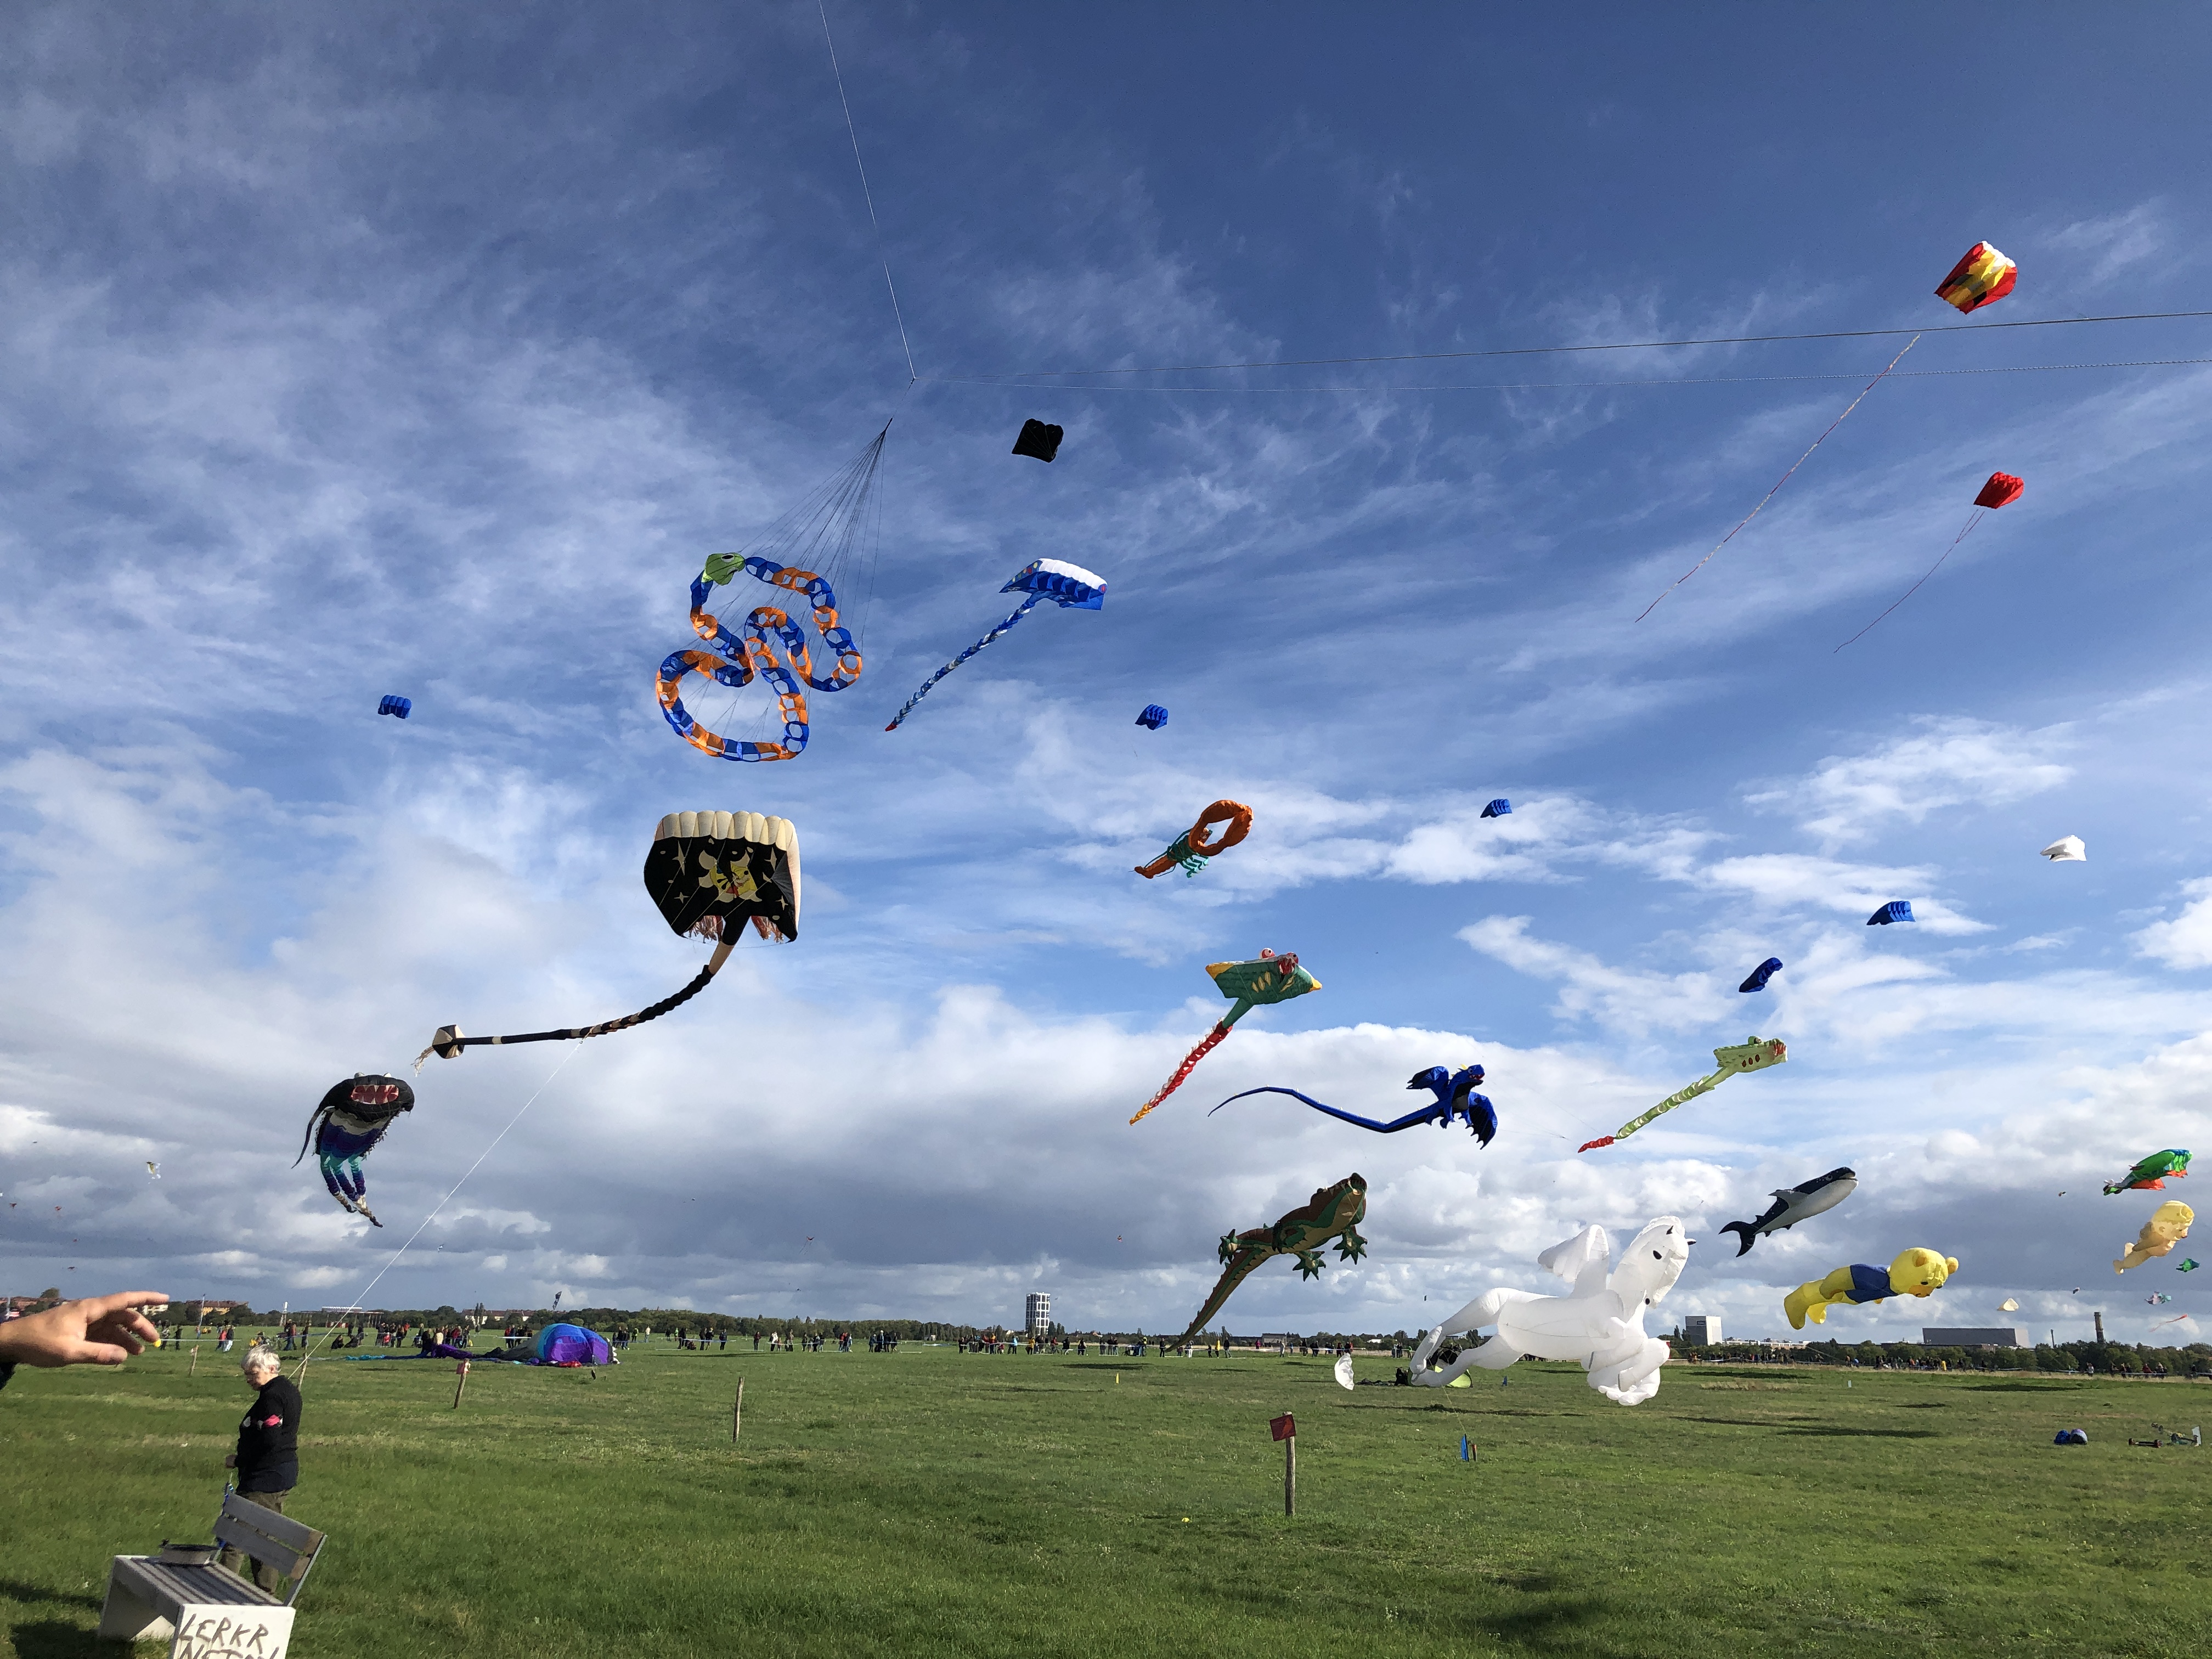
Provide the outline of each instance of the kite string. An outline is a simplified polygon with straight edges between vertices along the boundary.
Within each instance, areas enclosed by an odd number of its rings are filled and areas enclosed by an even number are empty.
[[[426,1229],[556,1079],[579,1050],[569,1048],[553,1069],[423,1220],[364,1287],[346,1311],[360,1313],[369,1294]],[[315,1352],[312,1346],[295,1373],[295,1381],[304,1375],[306,1366]]]
[[[1885,368],[1875,377],[1774,484],[1759,503],[1693,567],[1659,595],[1635,620],[1641,622],[1670,593],[1692,577],[1755,517],[1820,445],[1896,366],[1922,337],[1916,333]]]
[[[902,344],[909,371],[908,390],[919,380],[892,279],[857,137],[834,48],[834,42],[827,18],[825,0],[817,0],[824,35],[858,170],[872,223]]]
[[[1978,506],[1970,514],[1967,521],[1938,561],[1897,600],[1858,632],[1835,648],[1837,653],[1863,636],[1907,599],[1937,571],[1950,555],[1986,514]]]

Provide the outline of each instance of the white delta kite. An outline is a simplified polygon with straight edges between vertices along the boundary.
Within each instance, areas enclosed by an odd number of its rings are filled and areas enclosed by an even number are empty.
[[[1627,1246],[1619,1266],[1608,1272],[1609,1243],[1606,1230],[1594,1224],[1539,1255],[1538,1264],[1572,1283],[1569,1295],[1547,1297],[1510,1287],[1495,1287],[1430,1332],[1415,1350],[1408,1379],[1418,1386],[1449,1387],[1470,1365],[1502,1370],[1521,1357],[1578,1360],[1584,1365],[1590,1386],[1620,1405],[1632,1405],[1651,1398],[1660,1388],[1660,1370],[1671,1356],[1666,1342],[1644,1332],[1644,1313],[1665,1297],[1687,1264],[1689,1239],[1680,1218],[1665,1215],[1649,1221]],[[1431,1368],[1447,1335],[1495,1327],[1494,1334]]]

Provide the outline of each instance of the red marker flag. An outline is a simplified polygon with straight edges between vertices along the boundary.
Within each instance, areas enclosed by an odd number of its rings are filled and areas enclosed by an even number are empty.
[[[1285,1413],[1270,1420],[1270,1425],[1273,1439],[1278,1442],[1295,1439],[1295,1425],[1292,1414]]]

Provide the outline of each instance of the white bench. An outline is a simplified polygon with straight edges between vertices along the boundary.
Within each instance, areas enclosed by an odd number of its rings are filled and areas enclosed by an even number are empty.
[[[187,1565],[147,1556],[115,1556],[97,1635],[102,1638],[125,1642],[172,1638],[171,1659],[284,1659],[292,1632],[295,1601],[325,1540],[323,1534],[228,1492],[213,1530],[216,1539],[292,1580],[290,1593],[281,1601],[244,1577],[213,1561]]]

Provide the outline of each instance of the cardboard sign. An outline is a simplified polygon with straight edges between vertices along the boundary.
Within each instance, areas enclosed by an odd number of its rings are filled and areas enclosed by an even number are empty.
[[[1295,1438],[1295,1425],[1293,1416],[1290,1413],[1285,1413],[1270,1420],[1270,1425],[1273,1439],[1279,1442]]]

